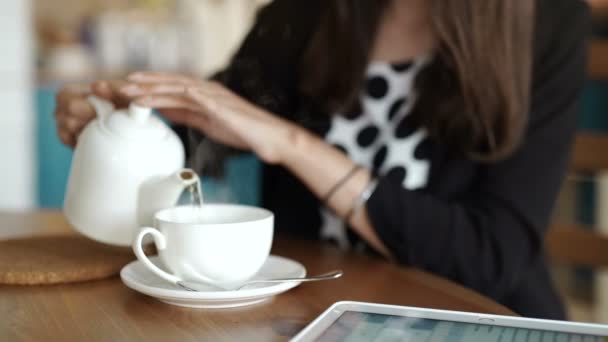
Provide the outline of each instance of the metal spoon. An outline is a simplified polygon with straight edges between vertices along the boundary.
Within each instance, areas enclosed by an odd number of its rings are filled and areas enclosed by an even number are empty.
[[[292,278],[285,278],[267,279],[253,280],[245,283],[235,289],[238,290],[250,285],[260,283],[271,283],[294,282],[310,282],[317,281],[330,280],[340,278],[343,274],[343,270],[336,270],[310,277]],[[193,292],[201,292],[193,288],[184,284],[185,283],[180,281],[175,283],[177,285],[185,290]]]

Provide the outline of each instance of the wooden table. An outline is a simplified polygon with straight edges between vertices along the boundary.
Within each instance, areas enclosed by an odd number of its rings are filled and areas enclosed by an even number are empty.
[[[342,300],[368,301],[381,303],[513,315],[510,310],[476,293],[451,282],[415,269],[399,267],[373,257],[352,253],[344,253],[334,248],[317,243],[278,238],[272,253],[296,259],[306,266],[309,274],[340,268],[346,272],[341,279],[329,282],[304,284],[267,302],[254,306],[236,309],[206,310],[182,308],[168,305],[138,293],[124,286],[118,277],[96,282],[49,286],[0,286],[0,340],[5,341],[197,341],[265,341],[289,339],[334,302]],[[0,238],[45,234],[73,234],[62,216],[56,212],[37,212],[28,214],[0,213]]]

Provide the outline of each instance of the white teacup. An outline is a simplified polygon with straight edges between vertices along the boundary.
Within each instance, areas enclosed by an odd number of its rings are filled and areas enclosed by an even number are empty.
[[[151,271],[162,278],[173,283],[180,281],[202,282],[226,289],[236,288],[254,276],[268,258],[272,244],[274,215],[269,211],[261,208],[240,205],[218,204],[206,204],[201,208],[187,206],[175,207],[159,211],[155,215],[155,228],[147,227],[142,228],[133,243],[133,249],[138,259]],[[142,251],[142,241],[147,234],[152,234],[161,260],[171,273],[166,272],[152,263]]]

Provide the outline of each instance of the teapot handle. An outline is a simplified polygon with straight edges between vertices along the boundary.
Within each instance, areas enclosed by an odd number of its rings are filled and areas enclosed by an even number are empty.
[[[87,98],[88,102],[92,105],[99,119],[102,119],[113,112],[114,112],[115,108],[113,103],[102,98],[94,95],[89,95]]]

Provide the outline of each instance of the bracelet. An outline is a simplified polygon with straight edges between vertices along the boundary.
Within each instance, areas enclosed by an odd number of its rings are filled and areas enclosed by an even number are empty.
[[[356,164],[351,170],[332,187],[323,198],[322,203],[326,206],[327,206],[329,201],[333,195],[337,192],[337,190],[345,184],[361,167],[360,165]]]
[[[348,224],[352,218],[355,212],[365,204],[369,199],[375,190],[378,184],[378,180],[375,178],[373,178],[354,201],[352,206],[344,218],[344,223]]]

